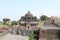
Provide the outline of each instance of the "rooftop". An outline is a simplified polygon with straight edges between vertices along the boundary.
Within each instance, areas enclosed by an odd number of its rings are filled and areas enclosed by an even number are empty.
[[[53,29],[60,30],[60,28],[59,27],[52,24],[44,24],[41,28],[42,30]]]

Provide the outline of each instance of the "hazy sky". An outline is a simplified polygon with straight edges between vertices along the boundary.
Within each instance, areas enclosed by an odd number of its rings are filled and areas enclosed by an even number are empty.
[[[27,11],[31,11],[31,13],[35,16],[40,17],[41,15],[54,16],[59,16],[60,14],[60,0],[0,0],[0,20],[1,20],[6,17],[10,18],[12,20],[19,20],[21,16],[25,15],[27,12]]]

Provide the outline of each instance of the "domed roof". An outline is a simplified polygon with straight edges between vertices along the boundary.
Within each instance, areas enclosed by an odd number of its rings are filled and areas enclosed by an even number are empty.
[[[25,16],[29,17],[33,16],[29,10],[25,15]]]

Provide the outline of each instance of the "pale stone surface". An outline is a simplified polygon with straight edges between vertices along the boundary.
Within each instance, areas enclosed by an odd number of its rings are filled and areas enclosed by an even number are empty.
[[[29,37],[27,36],[15,35],[11,35],[9,32],[8,34],[2,37],[0,37],[0,40],[29,40]]]

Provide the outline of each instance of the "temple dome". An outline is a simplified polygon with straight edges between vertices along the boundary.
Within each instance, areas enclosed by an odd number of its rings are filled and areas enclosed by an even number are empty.
[[[30,17],[32,17],[33,16],[29,10],[25,15],[25,16]]]

